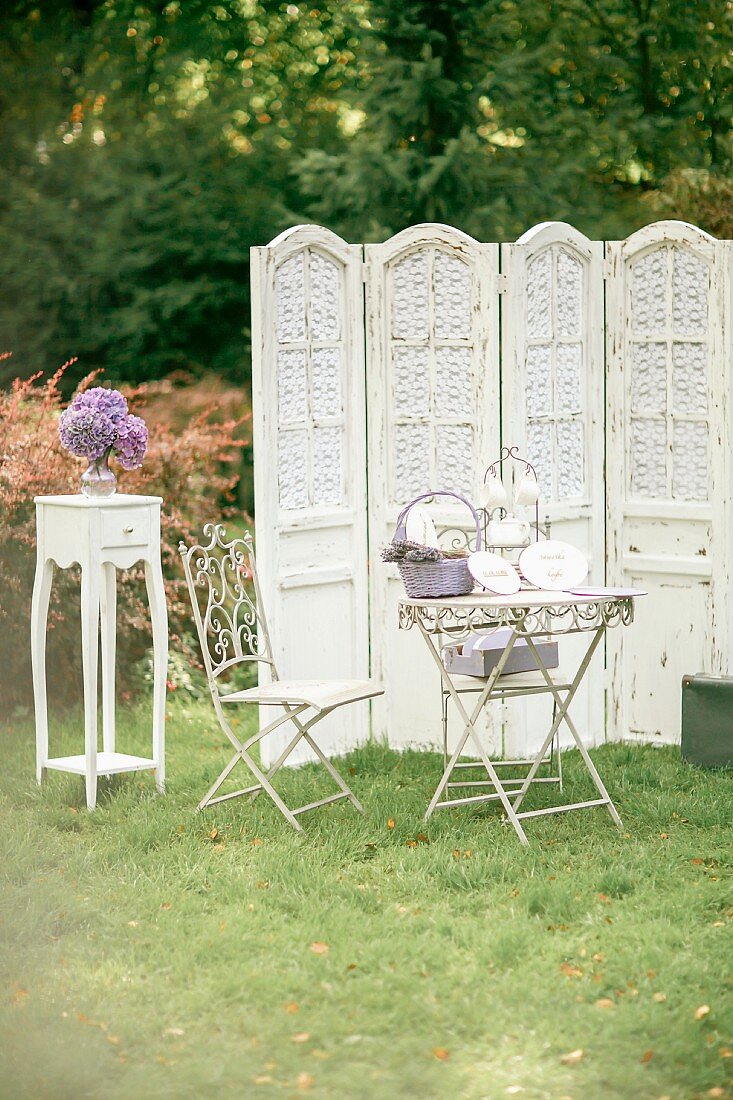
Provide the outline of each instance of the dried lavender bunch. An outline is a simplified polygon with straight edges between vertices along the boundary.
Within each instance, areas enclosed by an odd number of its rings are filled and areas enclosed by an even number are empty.
[[[407,563],[414,563],[437,562],[443,559],[444,556],[440,549],[431,547],[420,547],[406,553],[403,560]]]
[[[390,545],[382,549],[381,555],[383,562],[416,561],[438,561],[442,559],[443,555],[439,549],[428,547],[412,541],[399,539],[393,541]],[[427,555],[415,557],[409,556],[414,554]]]

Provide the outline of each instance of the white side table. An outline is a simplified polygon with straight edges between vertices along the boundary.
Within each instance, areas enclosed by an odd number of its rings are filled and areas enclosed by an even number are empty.
[[[85,775],[87,805],[91,810],[96,804],[97,775],[154,769],[157,789],[164,790],[164,736],[167,659],[167,615],[160,554],[160,497],[116,494],[106,499],[91,499],[81,495],[35,497],[37,520],[37,561],[31,609],[31,646],[36,728],[36,778],[41,784],[48,768]],[[154,658],[152,757],[146,758],[116,752],[115,738],[116,568],[129,568],[142,559],[151,616]],[[84,700],[85,751],[83,755],[49,758],[46,686],[46,626],[54,563],[61,569],[77,563],[81,566],[81,630]],[[102,666],[102,752],[97,749],[97,685],[100,618]]]

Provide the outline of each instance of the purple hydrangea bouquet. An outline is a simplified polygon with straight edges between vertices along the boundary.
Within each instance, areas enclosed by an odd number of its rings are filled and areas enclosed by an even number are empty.
[[[82,476],[82,493],[91,497],[108,497],[116,491],[116,477],[108,464],[113,454],[123,469],[130,470],[141,466],[147,447],[148,431],[143,419],[129,412],[126,398],[117,390],[100,387],[93,387],[75,396],[68,408],[62,413],[59,424],[59,434],[62,445],[73,454],[88,461],[89,466]]]

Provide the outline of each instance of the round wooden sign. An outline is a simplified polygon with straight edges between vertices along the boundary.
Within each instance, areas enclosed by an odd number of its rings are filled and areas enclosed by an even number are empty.
[[[519,565],[524,578],[541,589],[559,591],[578,586],[586,578],[589,568],[586,558],[573,545],[557,540],[548,540],[534,543],[522,551],[519,557]]]
[[[477,551],[468,556],[468,569],[476,581],[486,589],[494,593],[506,595],[516,593],[520,588],[520,579],[515,567],[498,554],[487,551]]]

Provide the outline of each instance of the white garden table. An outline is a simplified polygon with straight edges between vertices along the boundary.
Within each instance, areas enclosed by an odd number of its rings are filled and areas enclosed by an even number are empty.
[[[521,821],[526,818],[592,807],[604,806],[619,829],[623,827],[619,815],[567,710],[608,627],[631,625],[634,617],[634,596],[615,596],[581,595],[558,592],[528,590],[509,596],[498,596],[479,591],[465,596],[419,599],[406,597],[399,602],[399,626],[406,631],[417,625],[439,670],[444,689],[453,700],[465,725],[454,752],[448,761],[425,815],[426,821],[437,808],[499,799],[521,842],[528,843]],[[504,693],[499,679],[517,638],[525,639],[549,694],[553,696],[556,706],[552,724],[520,788],[510,789],[501,780],[482,743],[476,724],[484,706]],[[569,729],[600,797],[596,799],[520,812],[520,807],[559,726],[564,721]],[[456,642],[476,632],[486,633],[501,627],[512,629],[497,665],[485,682],[471,713],[466,710],[458,690],[444,667],[440,653],[441,640],[448,638]],[[542,661],[535,642],[552,636],[589,633],[590,641],[573,679],[563,684],[556,683]],[[469,738],[475,747],[496,793],[440,800]]]

